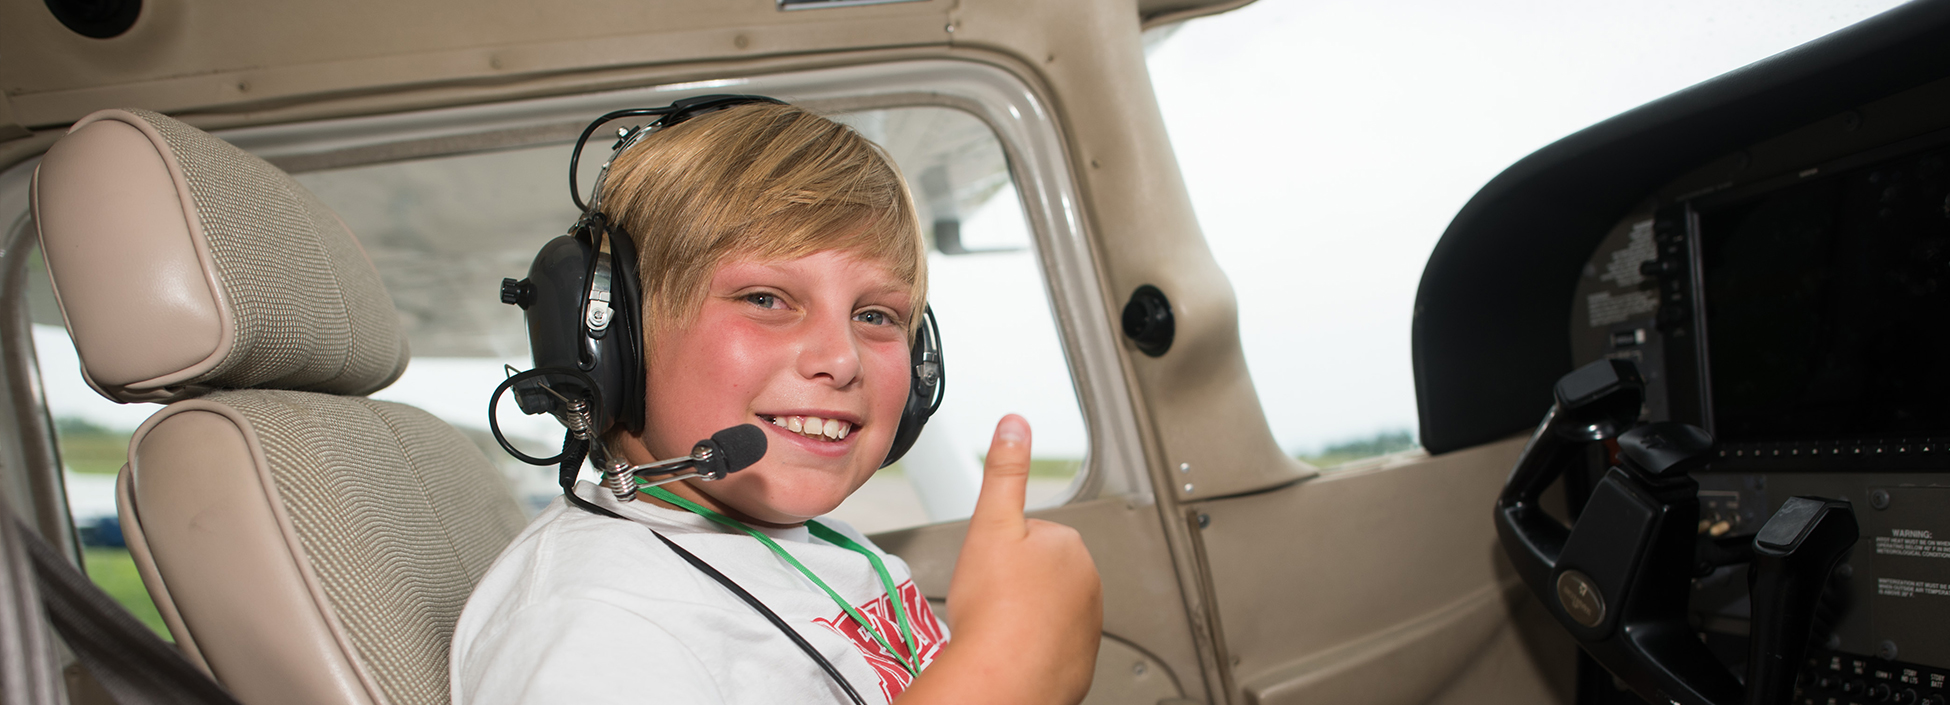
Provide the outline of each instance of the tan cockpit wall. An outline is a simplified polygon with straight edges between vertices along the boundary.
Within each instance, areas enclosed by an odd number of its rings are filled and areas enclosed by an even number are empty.
[[[104,107],[150,107],[212,131],[809,69],[915,59],[956,59],[1000,67],[1040,93],[1055,115],[1080,199],[1074,218],[1090,238],[1102,303],[1113,315],[1139,285],[1152,284],[1170,296],[1177,341],[1162,358],[1147,357],[1128,344],[1101,365],[1120,370],[1134,408],[1144,468],[1122,468],[1150,481],[1148,491],[1092,492],[1042,515],[1080,528],[1105,576],[1107,651],[1163,666],[1175,683],[1164,690],[1201,702],[1277,702],[1332,694],[1370,702],[1457,701],[1498,691],[1494,678],[1540,684],[1534,653],[1506,628],[1521,605],[1505,598],[1511,579],[1494,559],[1487,501],[1516,447],[1508,443],[1302,483],[1317,472],[1285,454],[1270,434],[1241,352],[1233,292],[1200,233],[1147,76],[1140,35],[1143,28],[1244,5],[1242,0],[938,0],[780,12],[772,0],[689,0],[651,3],[614,0],[268,3],[245,0],[150,0],[132,31],[112,40],[86,39],[65,30],[35,1],[0,5],[0,171],[38,156],[71,121]],[[951,523],[877,537],[885,547],[908,557],[929,596],[943,596],[960,529]],[[1380,694],[1359,687],[1425,657],[1444,664]],[[1099,665],[1098,692],[1110,693],[1134,668],[1105,660]],[[1065,321],[1065,325],[1114,327],[1115,321]]]

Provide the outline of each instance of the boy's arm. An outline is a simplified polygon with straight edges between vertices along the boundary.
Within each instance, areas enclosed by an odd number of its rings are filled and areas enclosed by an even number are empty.
[[[1077,703],[1087,693],[1094,669],[1102,625],[1101,584],[1093,562],[1076,531],[1066,526],[1023,517],[1030,452],[1030,427],[1020,416],[1009,415],[999,423],[987,458],[983,483],[948,593],[952,639],[937,658],[898,699],[899,705],[939,705],[945,703],[1015,703],[1061,705]]]

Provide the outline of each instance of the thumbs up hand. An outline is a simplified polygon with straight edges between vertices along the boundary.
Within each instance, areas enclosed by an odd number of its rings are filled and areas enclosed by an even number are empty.
[[[953,680],[973,689],[960,691],[970,702],[1063,704],[1080,702],[1091,684],[1102,625],[1101,583],[1093,562],[1077,531],[1065,526],[1023,516],[1030,457],[1030,428],[1022,417],[1010,414],[1000,421],[987,457],[981,490],[958,560],[948,596],[953,641],[901,700],[933,702]]]

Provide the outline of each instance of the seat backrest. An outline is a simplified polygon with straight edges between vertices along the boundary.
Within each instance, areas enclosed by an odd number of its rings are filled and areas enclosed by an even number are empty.
[[[419,409],[365,398],[404,372],[408,351],[395,312],[371,262],[341,221],[295,180],[262,160],[171,118],[140,110],[107,110],[86,117],[48,151],[34,177],[33,209],[50,278],[90,386],[116,402],[168,402],[137,431],[117,486],[121,523],[142,577],[179,646],[246,703],[447,704],[447,656],[452,628],[473,586],[525,520],[503,477],[477,448],[451,427]]]

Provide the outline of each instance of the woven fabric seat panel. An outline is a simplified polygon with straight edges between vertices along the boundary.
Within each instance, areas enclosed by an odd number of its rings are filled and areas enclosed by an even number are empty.
[[[204,132],[153,112],[136,110],[130,112],[148,121],[164,138],[180,164],[225,295],[231,305],[234,340],[226,359],[191,383],[205,387],[298,389],[339,394],[366,394],[390,384],[404,368],[406,345],[395,311],[375,269],[336,216],[302,185],[270,164]]]
[[[232,407],[251,422],[284,507],[334,613],[355,647],[357,657],[391,705],[432,705],[449,703],[447,657],[453,627],[474,585],[525,522],[502,477],[482,453],[449,425],[414,407],[362,398],[287,391],[246,390],[213,393],[206,400]]]

